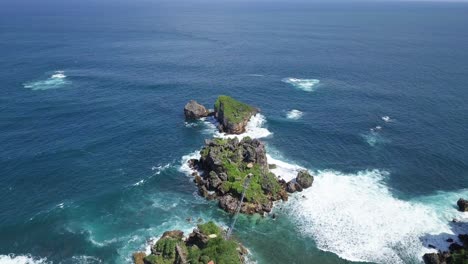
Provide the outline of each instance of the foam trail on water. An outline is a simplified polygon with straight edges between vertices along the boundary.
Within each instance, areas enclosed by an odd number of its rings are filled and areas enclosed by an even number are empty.
[[[66,81],[66,76],[64,72],[65,71],[56,71],[48,78],[49,79],[32,82],[25,83],[23,86],[26,88],[33,90],[41,90],[56,89],[61,88],[65,86],[71,82],[67,80]]]
[[[320,80],[316,79],[304,79],[294,78],[288,77],[290,78],[286,78],[282,79],[283,82],[291,85],[297,88],[307,92],[311,92],[315,90],[316,86],[320,83]]]
[[[44,258],[37,258],[33,257],[30,255],[17,255],[12,254],[8,255],[0,255],[0,264],[41,264],[50,263]]]
[[[287,118],[290,119],[296,120],[300,119],[303,115],[303,114],[304,113],[299,110],[294,109],[289,111],[288,111],[286,115]]]
[[[286,207],[290,209],[288,213],[296,224],[303,235],[313,237],[320,249],[333,252],[343,258],[353,261],[364,261],[380,263],[416,263],[421,262],[421,256],[429,250],[423,244],[420,239],[430,234],[451,233],[448,220],[437,215],[438,211],[427,204],[417,201],[406,201],[395,198],[383,181],[387,173],[376,170],[364,171],[355,174],[345,174],[334,171],[319,171],[316,176],[313,187],[305,190],[300,194],[305,196],[305,199],[294,195]]]
[[[375,128],[371,128],[367,133],[361,135],[364,139],[366,142],[368,144],[373,147],[374,147],[379,144],[388,142],[388,140],[383,137],[380,133],[380,130],[382,130],[382,127],[380,126],[376,126]]]

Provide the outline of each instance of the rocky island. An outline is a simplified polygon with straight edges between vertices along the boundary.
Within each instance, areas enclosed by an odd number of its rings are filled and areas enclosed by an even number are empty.
[[[193,100],[189,101],[184,108],[184,114],[187,120],[196,119],[213,115],[218,122],[218,128],[220,132],[224,132],[228,134],[240,134],[244,132],[247,124],[251,117],[259,113],[259,109],[238,101],[228,96],[222,95],[219,96],[214,105],[214,112],[210,112],[204,106]]]
[[[226,239],[224,230],[211,221],[207,223],[198,225],[188,237],[184,237],[183,232],[179,230],[169,231],[165,232],[157,242],[151,247],[151,254],[147,255],[143,252],[137,252],[133,254],[133,259],[135,264],[213,264],[217,263],[234,264],[241,264],[245,262],[245,257],[247,250],[238,242],[232,239]]]
[[[270,171],[270,167],[274,167],[274,164],[268,164],[265,146],[260,140],[246,137],[240,140],[236,137],[227,139],[217,138],[205,141],[205,145],[200,152],[201,158],[189,160],[189,166],[200,173],[194,173],[194,180],[198,187],[200,195],[208,199],[215,199],[219,201],[219,206],[227,212],[234,213],[242,200],[243,204],[239,210],[243,213],[250,214],[258,213],[262,214],[270,212],[275,201],[288,199],[288,193],[300,191],[311,186],[313,182],[313,176],[305,170],[298,172],[297,178],[287,182],[281,180]],[[250,118],[259,112],[257,108],[247,105],[227,96],[220,96],[216,101],[213,114],[219,123],[218,128],[227,134],[238,134],[243,133]]]

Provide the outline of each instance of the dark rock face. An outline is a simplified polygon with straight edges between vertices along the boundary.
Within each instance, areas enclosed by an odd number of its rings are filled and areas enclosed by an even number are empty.
[[[301,170],[303,171],[299,171],[296,179],[297,183],[303,188],[307,188],[311,187],[314,179],[312,175],[307,171],[305,170]]]
[[[186,119],[197,119],[203,117],[205,117],[209,115],[209,111],[202,105],[193,100],[191,100],[186,104],[184,108],[184,112]]]
[[[457,205],[458,205],[460,211],[464,212],[468,211],[468,200],[466,200],[462,198],[461,198],[457,201]]]
[[[183,238],[183,234],[184,234],[182,231],[178,230],[174,230],[172,231],[168,231],[164,232],[161,238],[162,239],[166,238],[181,239]]]
[[[222,196],[219,200],[219,206],[224,210],[230,213],[234,213],[236,210],[238,206],[239,202],[239,200],[228,194],[229,195]]]
[[[439,255],[436,253],[428,253],[424,255],[423,258],[425,264],[441,264],[440,260],[439,259]]]

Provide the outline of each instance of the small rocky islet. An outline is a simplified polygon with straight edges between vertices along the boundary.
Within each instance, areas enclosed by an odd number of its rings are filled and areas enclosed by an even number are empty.
[[[165,231],[160,239],[151,247],[151,254],[148,255],[144,252],[137,252],[133,254],[133,260],[135,264],[213,264],[217,263],[232,264],[240,264],[245,263],[245,257],[248,251],[238,242],[231,238],[226,238],[226,232],[214,223],[210,221],[204,224],[199,224],[186,238],[181,230]]]

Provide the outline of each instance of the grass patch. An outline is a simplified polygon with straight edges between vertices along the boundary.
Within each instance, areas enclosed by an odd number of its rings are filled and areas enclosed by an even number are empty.
[[[222,112],[223,116],[228,122],[237,123],[244,121],[246,119],[250,118],[250,116],[258,110],[251,106],[236,100],[231,97],[224,95],[219,96],[214,105],[215,111],[219,113]]]

